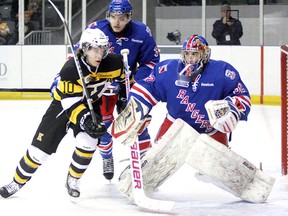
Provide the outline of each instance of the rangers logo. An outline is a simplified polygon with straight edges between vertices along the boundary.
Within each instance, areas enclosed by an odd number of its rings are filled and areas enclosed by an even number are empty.
[[[167,70],[167,65],[162,65],[164,66],[160,66],[158,69],[158,72],[161,73],[168,71]]]

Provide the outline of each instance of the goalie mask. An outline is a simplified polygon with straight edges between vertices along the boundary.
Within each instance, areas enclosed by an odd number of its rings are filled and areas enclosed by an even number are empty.
[[[87,28],[82,34],[80,40],[80,47],[83,51],[85,53],[92,47],[98,48],[97,47],[104,49],[103,50],[103,60],[108,54],[109,48],[108,37],[99,29],[93,29]]]
[[[181,57],[179,61],[177,70],[179,75],[179,77],[177,81],[176,80],[176,85],[186,87],[188,87],[190,82],[191,82],[203,71],[204,67],[204,65],[208,63],[210,59],[210,56],[211,52],[207,42],[205,38],[201,36],[195,35],[193,35],[193,36],[187,39],[183,44],[182,48]]]
[[[109,17],[111,13],[118,14],[127,14],[128,18],[128,20],[131,20],[132,16],[132,6],[129,0],[112,0],[109,6],[108,5],[108,10],[106,14],[106,17],[109,21]]]

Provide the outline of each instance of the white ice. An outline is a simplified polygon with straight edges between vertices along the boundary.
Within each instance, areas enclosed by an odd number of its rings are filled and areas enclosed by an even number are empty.
[[[213,185],[199,181],[194,176],[196,171],[185,164],[179,171],[160,187],[153,197],[162,200],[171,200],[176,202],[176,208],[171,212],[160,213],[146,210],[131,204],[117,191],[117,179],[125,163],[119,161],[128,157],[129,147],[115,143],[114,147],[115,169],[115,176],[111,183],[102,176],[102,163],[100,155],[96,151],[92,162],[81,180],[81,197],[73,200],[69,197],[64,185],[75,143],[71,133],[66,136],[61,143],[56,154],[52,155],[36,172],[31,179],[18,193],[7,199],[0,198],[0,215],[46,216],[57,215],[61,216],[130,215],[164,215],[223,216],[271,216],[288,215],[288,176],[281,176],[281,158],[280,106],[269,106],[253,105],[249,118],[247,122],[240,122],[233,135],[233,139],[230,145],[232,150],[244,157],[257,166],[261,163],[264,171],[277,179],[267,202],[260,204],[247,203]],[[40,121],[51,101],[22,101],[0,100],[0,186],[7,184],[12,180],[17,164],[29,146]],[[158,104],[152,112],[153,119],[149,128],[153,139],[166,113],[164,104]]]

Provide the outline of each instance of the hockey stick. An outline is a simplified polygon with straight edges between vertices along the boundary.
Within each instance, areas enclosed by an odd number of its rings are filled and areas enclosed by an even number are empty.
[[[124,65],[125,73],[125,77],[126,93],[127,98],[130,91],[130,81],[129,77],[130,75],[128,61],[129,49],[123,49],[121,50],[121,54],[123,57]]]
[[[158,200],[147,197],[143,188],[144,184],[142,176],[141,162],[140,151],[139,146],[137,142],[133,142],[135,143],[130,147],[130,154],[131,152],[130,159],[131,172],[132,186],[132,190],[134,197],[134,201],[137,206],[147,209],[157,211],[171,211],[173,208],[175,204],[173,201],[168,201]],[[121,54],[123,57],[125,73],[126,92],[127,98],[130,91],[130,84],[129,75],[130,77],[128,59],[129,50],[127,49],[122,49]]]
[[[87,102],[94,124],[97,125],[97,121],[95,113],[93,109],[92,103],[92,99],[90,98],[89,93],[86,86],[82,70],[77,56],[74,50],[73,41],[72,43],[72,38],[65,20],[62,14],[61,13],[51,0],[48,0],[49,2],[53,7],[62,21],[65,28],[66,32],[68,36],[68,40],[71,48],[78,73],[79,77],[80,77],[83,88],[84,95],[86,98]]]

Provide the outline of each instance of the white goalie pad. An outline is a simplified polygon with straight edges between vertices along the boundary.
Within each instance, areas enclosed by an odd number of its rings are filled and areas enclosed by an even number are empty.
[[[181,119],[177,119],[165,134],[142,159],[141,162],[145,194],[149,195],[161,185],[181,167],[185,162],[189,165],[198,170],[201,174],[198,178],[206,182],[211,183],[221,188],[246,201],[260,203],[265,201],[271,192],[275,179],[257,168],[254,165],[225,146],[204,134],[201,135]],[[118,188],[123,195],[133,202],[132,186],[130,169],[126,168],[120,176]]]
[[[257,168],[247,160],[205,134],[201,134],[192,146],[185,162],[199,171],[204,177],[206,182],[210,182],[223,189],[246,201],[257,203],[261,203],[265,201],[271,192],[275,179]]]
[[[150,195],[182,166],[188,153],[187,149],[190,149],[196,139],[199,135],[199,133],[189,126],[185,126],[186,123],[182,119],[177,119],[158,142],[154,144],[153,148],[149,150],[141,160],[142,174],[144,184],[144,188],[146,195]],[[132,202],[134,202],[132,191],[132,186],[130,169],[127,167],[122,173],[119,178],[119,182],[118,187],[119,191]]]
[[[131,97],[127,105],[123,111],[116,118],[108,129],[108,132],[119,142],[123,144],[133,145],[137,138],[139,129],[140,130],[147,121],[145,116],[148,114],[149,110],[147,106],[132,96]],[[148,117],[149,120],[151,120],[151,117]]]

